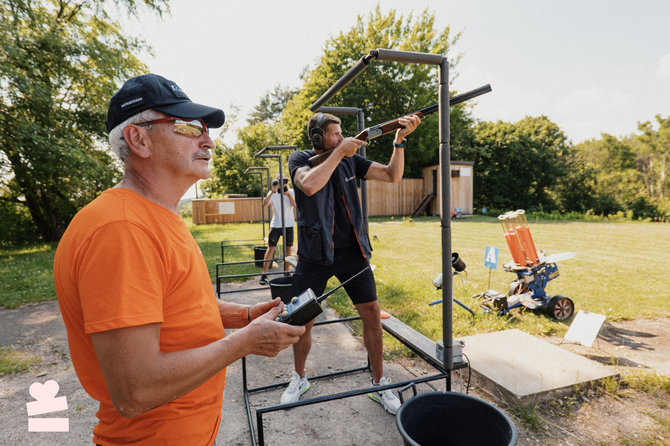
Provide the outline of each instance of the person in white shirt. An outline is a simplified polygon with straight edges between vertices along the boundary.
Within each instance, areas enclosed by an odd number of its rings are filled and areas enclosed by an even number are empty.
[[[266,196],[263,202],[263,206],[268,207],[271,203],[273,210],[273,216],[270,225],[271,229],[268,239],[268,247],[264,256],[263,273],[260,280],[261,285],[267,284],[267,273],[272,262],[266,261],[273,258],[279,238],[283,235],[283,228],[285,228],[285,238],[284,243],[286,247],[286,255],[290,257],[293,245],[294,237],[293,227],[295,222],[294,211],[296,205],[294,191],[287,186],[288,179],[284,179],[284,183],[280,189],[280,182],[277,176],[272,182],[272,188]],[[288,272],[289,265],[284,261],[284,269]],[[282,214],[282,204],[284,209]]]

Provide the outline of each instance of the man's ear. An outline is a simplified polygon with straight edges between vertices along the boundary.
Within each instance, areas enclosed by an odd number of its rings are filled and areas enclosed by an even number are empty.
[[[123,136],[133,154],[134,154],[142,158],[149,158],[151,154],[151,140],[148,135],[148,132],[135,125],[127,125],[123,130]]]

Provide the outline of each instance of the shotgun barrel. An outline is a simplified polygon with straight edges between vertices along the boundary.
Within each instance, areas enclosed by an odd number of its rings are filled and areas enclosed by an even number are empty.
[[[400,123],[401,116],[389,121],[367,128],[359,133],[354,138],[362,141],[366,141],[389,133],[403,127]],[[453,106],[461,103],[486,93],[492,91],[490,84],[486,85],[459,95],[450,98],[449,105]],[[439,111],[439,104],[437,103],[408,114],[411,115],[417,115],[420,119],[424,119],[428,115]],[[330,155],[332,150],[315,155],[309,158],[309,163],[311,167],[317,166],[326,160]]]

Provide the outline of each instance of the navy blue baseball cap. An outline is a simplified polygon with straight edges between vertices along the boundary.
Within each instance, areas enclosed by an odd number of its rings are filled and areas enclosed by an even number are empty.
[[[128,79],[120,89],[111,99],[109,105],[106,124],[108,132],[130,117],[145,110],[152,109],[175,117],[189,119],[203,119],[209,128],[217,128],[222,126],[225,120],[224,112],[220,109],[194,103],[189,98],[176,83],[156,74],[145,74]]]

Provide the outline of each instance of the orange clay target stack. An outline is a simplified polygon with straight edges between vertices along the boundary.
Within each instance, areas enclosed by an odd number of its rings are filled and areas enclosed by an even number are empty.
[[[505,213],[498,217],[502,224],[504,236],[513,258],[514,263],[521,266],[533,266],[538,264],[538,256],[525,215],[525,210],[518,210]]]

